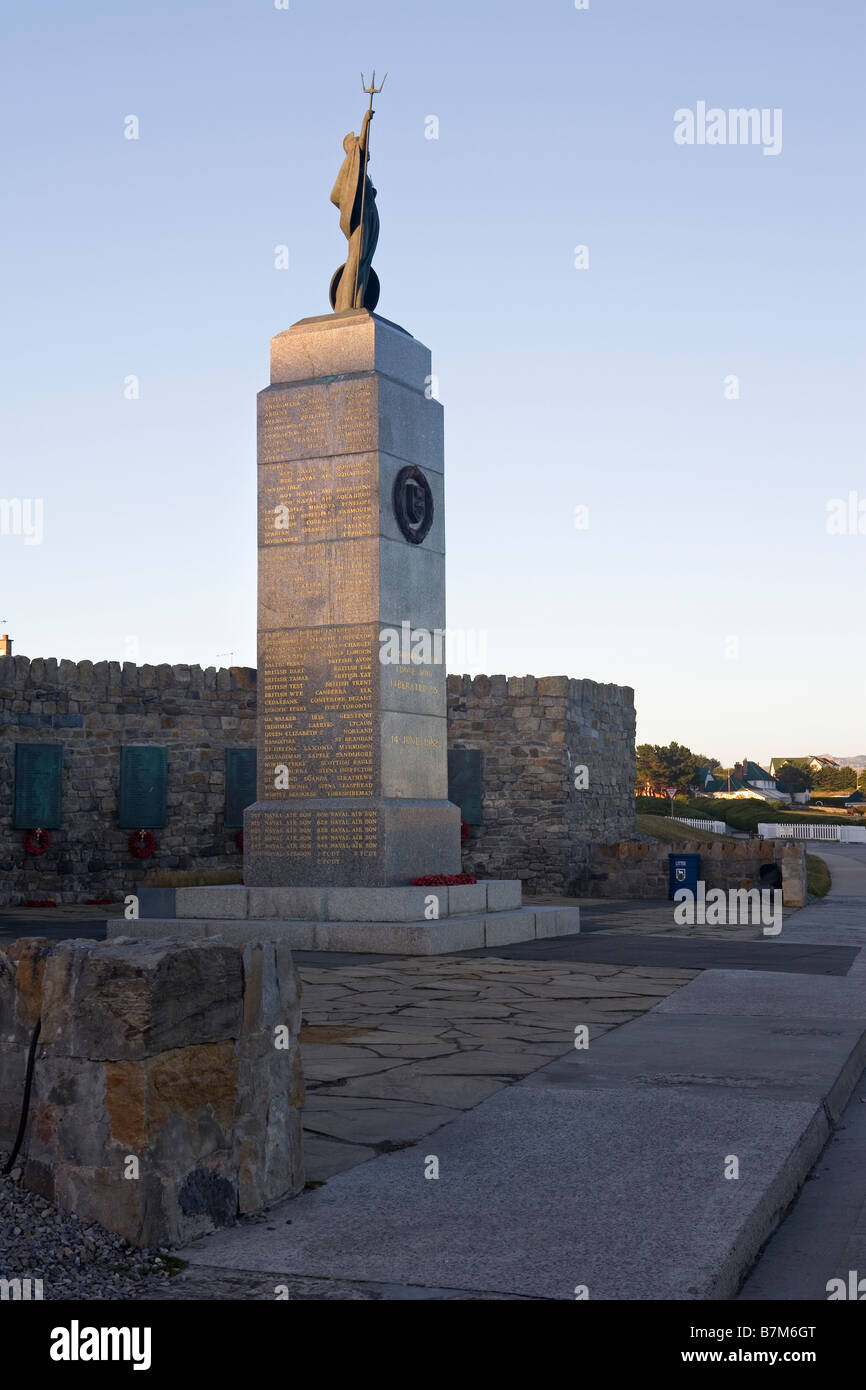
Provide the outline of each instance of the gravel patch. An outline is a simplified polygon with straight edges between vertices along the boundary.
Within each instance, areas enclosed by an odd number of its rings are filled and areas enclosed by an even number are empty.
[[[94,1222],[87,1222],[58,1208],[40,1196],[22,1187],[14,1169],[8,1177],[0,1176],[0,1279],[41,1279],[43,1300],[122,1300],[172,1296],[164,1286],[181,1265],[167,1250],[137,1248]],[[9,1155],[0,1152],[0,1171]]]

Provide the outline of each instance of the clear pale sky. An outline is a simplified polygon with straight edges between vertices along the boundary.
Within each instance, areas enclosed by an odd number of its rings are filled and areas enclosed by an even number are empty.
[[[43,500],[44,539],[0,534],[0,625],[23,655],[216,664],[255,664],[255,392],[267,384],[269,338],[301,317],[328,311],[327,284],[346,247],[329,197],[347,131],[361,127],[360,70],[390,73],[376,106],[370,172],[378,191],[380,311],[431,346],[445,410],[449,628],[477,634],[462,670],[584,677],[634,686],[640,741],[679,741],[722,759],[866,750],[863,610],[866,534],[828,535],[827,504],[852,492],[866,504],[862,398],[864,343],[864,10],[858,0],[735,0],[722,6],[688,0],[595,0],[582,12],[569,0],[415,0],[290,0],[149,0],[149,4],[23,5],[5,9],[2,162],[3,375],[0,390],[0,498]],[[676,145],[673,112],[698,104],[782,109],[782,153],[747,145]],[[126,116],[139,117],[140,139],[124,139]],[[289,270],[274,269],[277,245],[289,246]],[[124,399],[124,380],[138,375],[140,399]],[[589,269],[575,269],[575,246],[589,247]],[[739,377],[739,400],[724,399],[727,376]],[[439,139],[425,139],[429,115],[439,118]],[[578,506],[589,508],[588,529],[574,527]]]

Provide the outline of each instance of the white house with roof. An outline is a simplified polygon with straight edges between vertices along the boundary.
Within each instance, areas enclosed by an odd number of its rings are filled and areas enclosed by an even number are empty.
[[[790,794],[778,790],[774,774],[747,758],[740,763],[735,764],[730,777],[715,777],[710,769],[701,769],[699,773],[704,795],[718,799],[753,799],[771,802],[791,802]]]

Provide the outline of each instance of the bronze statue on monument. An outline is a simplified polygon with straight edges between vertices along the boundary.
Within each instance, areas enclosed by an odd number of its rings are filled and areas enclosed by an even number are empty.
[[[348,257],[332,277],[329,294],[331,306],[336,311],[364,308],[372,312],[378,301],[380,289],[378,278],[371,264],[378,240],[379,220],[376,204],[376,190],[367,173],[371,119],[373,114],[372,97],[383,89],[387,73],[377,89],[374,70],[369,89],[364,84],[365,80],[362,73],[362,88],[370,97],[369,107],[364,116],[360,136],[348,132],[343,142],[345,157],[330,196],[331,200],[340,210],[340,226],[348,242]]]

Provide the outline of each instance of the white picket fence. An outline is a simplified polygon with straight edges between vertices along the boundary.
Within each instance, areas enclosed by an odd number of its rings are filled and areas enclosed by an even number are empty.
[[[832,841],[844,843],[866,843],[866,826],[855,826],[823,824],[771,823],[761,823],[757,826],[761,839],[787,839],[813,841]]]
[[[728,828],[725,822],[698,818],[670,817],[677,823],[687,825],[694,828],[705,829],[714,834],[722,835],[727,834]]]

